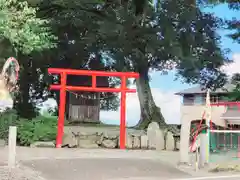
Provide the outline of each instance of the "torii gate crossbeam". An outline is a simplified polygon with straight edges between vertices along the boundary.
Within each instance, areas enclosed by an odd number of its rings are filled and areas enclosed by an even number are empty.
[[[120,149],[125,149],[126,133],[126,93],[135,93],[137,89],[131,89],[127,88],[126,83],[128,78],[138,78],[139,74],[138,73],[128,72],[110,72],[100,71],[78,70],[69,69],[55,68],[49,68],[48,71],[49,74],[55,74],[60,75],[60,84],[56,85],[54,84],[50,86],[51,91],[52,90],[60,90],[59,116],[58,117],[58,127],[56,141],[56,148],[61,148],[62,146],[62,141],[64,130],[64,125],[66,97],[66,91],[81,91],[102,92],[116,92],[114,93],[120,92],[121,94],[120,111]],[[67,83],[67,75],[92,76],[92,85],[91,87],[81,86],[68,86]],[[97,87],[97,77],[104,77],[102,76],[109,77],[117,77],[121,78],[121,84],[120,88],[101,87]]]

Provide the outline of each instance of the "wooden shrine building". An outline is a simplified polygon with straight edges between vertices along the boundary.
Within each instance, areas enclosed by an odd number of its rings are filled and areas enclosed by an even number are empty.
[[[100,109],[100,92],[78,92],[80,91],[73,92],[69,91],[67,92],[66,103],[66,119],[70,121],[74,121],[76,123],[99,123]],[[89,86],[89,88],[92,84],[92,80],[91,77],[87,76],[81,76],[69,75],[67,78],[67,85],[76,86]],[[108,81],[108,77],[97,77],[97,87],[108,87],[109,85]]]

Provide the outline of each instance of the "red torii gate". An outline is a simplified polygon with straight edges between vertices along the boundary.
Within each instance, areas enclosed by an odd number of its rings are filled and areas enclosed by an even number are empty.
[[[104,92],[120,92],[121,94],[120,111],[120,149],[125,149],[126,129],[126,93],[135,93],[137,89],[131,89],[127,88],[126,84],[127,78],[138,78],[139,74],[138,73],[128,72],[110,72],[100,71],[78,70],[68,69],[56,68],[49,68],[48,71],[49,74],[59,74],[60,76],[60,84],[56,85],[51,85],[50,88],[52,90],[60,90],[60,102],[59,106],[58,127],[56,141],[56,148],[61,148],[62,144],[62,140],[64,127],[65,109],[66,99],[66,92],[67,90],[72,91],[81,91]],[[92,85],[91,87],[81,86],[70,86],[66,85],[67,81],[67,75],[92,76]],[[97,76],[114,77],[120,77],[121,79],[121,86],[120,88],[98,87],[97,88],[96,81]]]

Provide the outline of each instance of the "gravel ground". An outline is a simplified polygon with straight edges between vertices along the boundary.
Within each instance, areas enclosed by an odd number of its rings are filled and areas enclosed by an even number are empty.
[[[32,169],[26,167],[21,165],[18,165],[16,168],[10,169],[6,166],[0,166],[0,180],[47,180],[44,178],[37,172]]]

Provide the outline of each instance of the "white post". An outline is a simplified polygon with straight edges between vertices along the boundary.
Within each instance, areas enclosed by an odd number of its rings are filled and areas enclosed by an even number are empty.
[[[8,167],[10,168],[14,168],[16,164],[16,145],[17,131],[17,127],[15,126],[10,126],[9,129],[8,145]]]
[[[206,143],[205,147],[206,157],[206,162],[204,162],[208,164],[209,163],[210,149],[210,127],[211,129],[210,124],[210,122],[212,118],[212,114],[211,113],[212,111],[211,106],[210,95],[210,91],[208,88],[207,92],[206,101],[206,119],[205,117],[207,127],[206,132]]]
[[[207,143],[208,139],[207,141],[208,136],[207,138],[206,134],[202,133],[198,136],[200,136],[200,156],[199,167],[202,168],[204,167],[205,163],[207,163],[207,150],[205,150],[209,147],[207,145],[208,141]]]
[[[191,120],[187,119],[183,119],[185,120],[180,123],[182,123],[181,127],[180,142],[180,163],[189,164],[189,143],[190,133],[189,133],[191,129]]]
[[[195,152],[196,157],[195,162],[196,160],[195,165],[195,171],[198,171],[199,169],[199,146],[196,141],[196,154]]]

